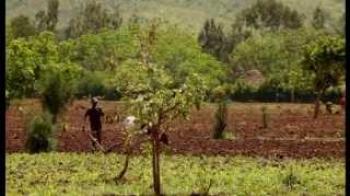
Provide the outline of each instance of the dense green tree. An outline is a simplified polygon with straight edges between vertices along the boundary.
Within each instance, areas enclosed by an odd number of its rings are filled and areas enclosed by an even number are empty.
[[[14,39],[22,37],[27,37],[32,36],[36,34],[36,30],[34,25],[32,21],[31,21],[29,17],[23,15],[19,15],[19,16],[13,18],[10,22],[11,34]]]
[[[226,67],[212,56],[203,52],[200,46],[198,45],[195,37],[184,30],[174,27],[169,27],[165,24],[157,33],[157,40],[152,51],[152,55],[155,61],[162,65],[173,77],[177,84],[180,85],[185,81],[187,76],[191,73],[196,73],[205,79],[211,87],[219,86],[221,82],[226,80],[226,74],[225,76]]]
[[[153,59],[166,68],[170,75],[172,75],[179,85],[182,83],[190,72],[197,73],[206,78],[211,85],[215,86],[219,84],[221,80],[225,80],[225,68],[222,64],[209,54],[203,53],[194,36],[186,31],[176,27],[171,27],[162,23],[157,33],[157,39],[151,52]],[[75,40],[65,41],[64,44],[66,49],[62,51],[65,54],[75,63],[82,65],[85,69],[93,71],[105,71],[118,72],[119,67],[125,62],[136,59],[141,55],[140,48],[141,46],[138,42],[138,37],[143,28],[137,25],[133,27],[123,27],[116,31],[108,31],[96,34],[84,35]]]
[[[303,70],[300,61],[303,57],[303,46],[311,41],[316,37],[319,36],[319,32],[311,29],[297,29],[299,30],[275,32],[269,32],[249,38],[236,47],[232,53],[232,69],[233,73],[232,77],[240,78],[240,74],[244,75],[247,70],[257,69],[262,73],[268,82],[270,81],[269,86],[278,89],[282,89],[290,91],[293,96],[295,91],[304,91],[310,89],[312,77],[308,76]]]
[[[21,98],[27,96],[34,96],[37,92],[37,82],[42,79],[46,72],[54,70],[65,72],[67,77],[71,77],[74,78],[79,71],[79,66],[64,58],[60,59],[59,51],[61,46],[55,36],[52,32],[43,32],[36,36],[31,37],[28,39],[21,38],[12,40],[6,48],[6,88],[8,91],[10,97]]]
[[[97,34],[91,34],[83,35],[77,39],[64,42],[66,49],[64,53],[69,56],[72,61],[82,65],[85,69],[93,71],[98,70],[102,71],[103,70],[115,70],[121,63],[129,58],[136,58],[137,54],[137,45],[135,41],[136,32],[131,29],[123,27],[117,31],[108,31]]]
[[[304,69],[310,71],[310,73],[314,75],[313,85],[315,94],[316,94],[315,101],[315,107],[314,118],[317,118],[319,111],[320,103],[320,99],[324,94],[329,87],[337,85],[343,78],[345,74],[345,42],[343,38],[337,36],[325,35],[318,37],[312,42],[305,46],[304,55]]]

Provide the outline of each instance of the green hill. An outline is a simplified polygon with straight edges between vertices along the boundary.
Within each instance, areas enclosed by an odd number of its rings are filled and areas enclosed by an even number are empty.
[[[125,20],[134,14],[141,17],[148,19],[156,17],[160,17],[167,21],[188,27],[194,31],[198,31],[202,26],[206,18],[214,18],[225,25],[227,29],[233,21],[236,13],[257,1],[255,0],[171,0],[100,0],[107,8],[112,9],[116,6],[119,5]],[[339,18],[345,10],[345,1],[341,0],[315,0],[311,1],[297,0],[281,0],[281,1],[304,14],[307,20],[309,20],[315,7],[319,5],[328,12],[332,20],[338,20]],[[6,10],[7,22],[13,17],[21,14],[30,15],[33,19],[38,10],[46,9],[46,0],[6,0]],[[59,28],[65,26],[69,20],[80,8],[86,0],[60,0]]]

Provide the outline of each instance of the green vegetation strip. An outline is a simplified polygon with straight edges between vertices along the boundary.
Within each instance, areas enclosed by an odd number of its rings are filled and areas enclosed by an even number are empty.
[[[165,194],[189,195],[193,192],[201,192],[207,188],[211,179],[213,183],[208,194],[233,195],[344,195],[345,183],[345,165],[344,160],[323,160],[319,159],[297,160],[285,160],[281,162],[259,158],[239,157],[214,157],[174,156],[162,155],[161,164],[162,187]],[[124,155],[108,154],[110,155],[96,154],[54,153],[45,153],[37,155],[19,154],[7,154],[6,163],[6,195],[105,195],[152,194],[152,188],[151,157],[133,156],[125,180],[117,184],[112,180],[123,166]]]

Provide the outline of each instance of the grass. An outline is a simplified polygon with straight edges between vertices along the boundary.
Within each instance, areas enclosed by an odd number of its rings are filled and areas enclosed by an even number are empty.
[[[299,160],[285,160],[281,162],[259,158],[239,157],[213,157],[175,156],[163,155],[161,163],[163,190],[166,194],[189,194],[193,192],[199,192],[207,187],[211,178],[213,183],[209,194],[240,195],[344,195],[345,183],[345,165],[344,160],[323,160],[319,159]],[[124,160],[124,156],[113,154],[106,155],[98,154],[52,153],[46,153],[37,155],[21,154],[7,154],[6,163],[6,195],[98,195],[115,194],[119,195],[138,194],[152,194],[151,161],[150,157],[140,156],[131,158],[129,170],[126,175],[126,179],[123,183],[115,184],[112,179],[121,168]]]

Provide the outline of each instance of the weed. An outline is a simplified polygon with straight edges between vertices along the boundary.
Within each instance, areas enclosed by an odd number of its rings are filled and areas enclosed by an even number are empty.
[[[300,184],[300,180],[299,179],[293,172],[293,168],[291,167],[290,166],[290,171],[288,173],[283,179],[283,183],[284,185],[289,187],[290,191],[293,191],[294,190],[294,186],[298,184]]]

